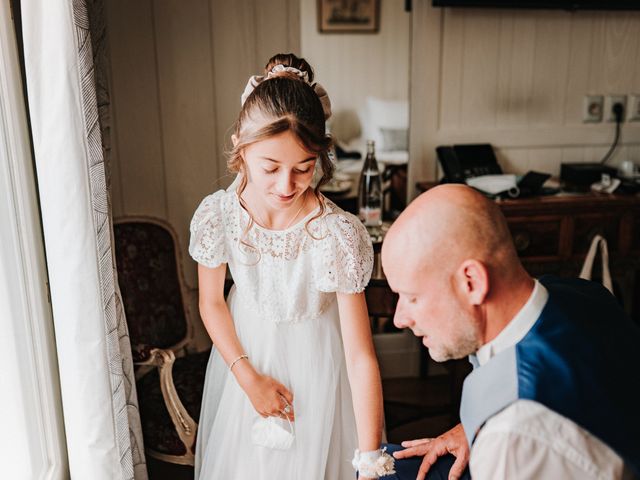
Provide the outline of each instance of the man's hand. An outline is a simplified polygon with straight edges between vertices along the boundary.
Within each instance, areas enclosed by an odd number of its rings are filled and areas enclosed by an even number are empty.
[[[409,441],[405,441],[401,444],[406,450],[394,452],[393,455],[396,459],[401,459],[416,456],[424,456],[416,480],[424,480],[427,473],[433,464],[437,461],[438,457],[443,456],[449,453],[455,456],[456,459],[450,470],[449,476],[449,480],[456,480],[461,477],[469,460],[469,448],[462,425],[458,424],[454,428],[435,438],[431,439],[421,439]]]

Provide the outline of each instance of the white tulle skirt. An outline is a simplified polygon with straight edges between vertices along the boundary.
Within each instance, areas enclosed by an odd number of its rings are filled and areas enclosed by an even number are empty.
[[[233,288],[229,296],[228,303],[240,341],[254,366],[258,371],[271,376],[289,388],[294,395],[295,423],[295,439],[290,450],[277,450],[254,445],[251,439],[252,424],[260,417],[216,350],[212,350],[207,369],[196,449],[195,480],[350,480],[356,478],[350,461],[357,444],[356,427],[341,338],[337,302],[333,302],[319,317],[294,323],[277,323],[263,318],[244,303]]]

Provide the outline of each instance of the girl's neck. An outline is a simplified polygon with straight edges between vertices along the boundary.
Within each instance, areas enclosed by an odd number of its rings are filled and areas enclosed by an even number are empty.
[[[289,207],[278,209],[271,206],[258,197],[249,183],[241,195],[241,196],[253,219],[257,223],[262,227],[272,230],[285,230],[294,225],[311,212],[315,207],[317,203],[313,194],[309,188],[292,203]]]

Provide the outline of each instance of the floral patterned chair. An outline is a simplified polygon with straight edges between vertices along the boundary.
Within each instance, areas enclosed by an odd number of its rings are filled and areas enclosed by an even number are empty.
[[[185,465],[194,465],[195,441],[205,374],[209,351],[193,353],[190,345],[193,340],[192,320],[191,313],[186,305],[187,292],[184,283],[177,238],[174,231],[166,222],[151,218],[137,217],[114,219],[114,233],[118,278],[129,330],[136,373],[136,382],[146,454],[163,461]]]

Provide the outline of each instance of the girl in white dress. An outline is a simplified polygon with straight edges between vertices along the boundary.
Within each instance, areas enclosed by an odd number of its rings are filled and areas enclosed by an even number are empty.
[[[205,480],[304,479],[346,480],[355,478],[354,466],[360,469],[360,478],[375,478],[390,469],[391,458],[379,449],[383,422],[381,385],[363,290],[370,279],[373,257],[370,238],[359,220],[319,194],[319,187],[330,179],[333,167],[327,153],[331,142],[324,129],[331,109],[325,90],[313,81],[313,71],[306,61],[288,53],[271,58],[262,77],[251,77],[242,98],[243,105],[235,130],[228,167],[238,173],[238,186],[206,196],[195,212],[191,225],[190,255],[198,262],[200,314],[214,345],[208,365],[196,447],[195,479]],[[235,282],[225,303],[223,289],[227,265]],[[267,439],[284,434],[285,444],[269,444]],[[315,169],[322,176],[313,188],[312,184]],[[292,437],[284,432],[291,428],[294,434],[291,445],[285,443]]]

